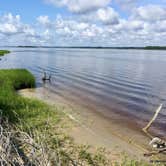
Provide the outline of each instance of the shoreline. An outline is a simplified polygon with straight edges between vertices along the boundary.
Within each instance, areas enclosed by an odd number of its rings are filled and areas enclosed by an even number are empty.
[[[166,46],[144,46],[140,47],[132,46],[126,46],[112,47],[96,46],[92,47],[88,46],[45,46],[29,45],[19,45],[17,46],[2,46],[5,47],[9,47],[13,48],[11,47],[18,48],[61,48],[76,49],[118,49],[122,50],[120,49],[131,50],[135,49],[142,50],[166,50]]]
[[[70,119],[64,114],[62,107],[54,107],[41,100],[38,100],[34,98],[28,98],[20,96],[17,92],[18,91],[25,88],[35,88],[35,78],[28,70],[24,69],[4,69],[0,71],[1,84],[0,89],[0,109],[1,113],[0,118],[1,119],[0,124],[1,131],[0,144],[0,160],[2,164],[9,165],[42,165],[45,163],[44,165],[74,165],[82,165],[83,162],[87,166],[93,163],[96,165],[110,165],[105,153],[105,151],[100,150],[96,150],[92,153],[89,147],[75,144],[72,138],[64,132],[65,130],[71,123]],[[129,159],[127,162],[131,162]]]
[[[143,132],[138,130],[135,126],[129,127],[122,123],[117,124],[116,122],[111,121],[103,116],[101,116],[99,112],[85,108],[79,107],[81,106],[66,101],[61,97],[51,92],[44,88],[38,88],[34,89],[27,89],[19,91],[19,94],[25,97],[33,98],[37,98],[51,105],[57,105],[64,108],[64,113],[75,123],[66,133],[73,137],[75,142],[79,144],[91,145],[95,147],[103,147],[109,150],[114,149],[115,154],[117,155],[125,153],[134,159],[145,160],[149,160],[149,158],[144,158],[143,154],[148,152],[148,151],[152,150],[148,145],[150,140]],[[127,124],[130,125],[132,124]]]

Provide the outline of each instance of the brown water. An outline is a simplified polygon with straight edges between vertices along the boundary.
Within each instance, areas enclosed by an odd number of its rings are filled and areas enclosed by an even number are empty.
[[[132,121],[132,123],[140,127],[140,129],[145,126],[145,125],[153,115],[155,110],[160,105],[158,104],[163,103],[163,108],[153,126],[152,130],[155,132],[164,136],[166,133],[166,51],[136,50],[122,50],[100,49],[90,49],[46,48],[8,48],[13,50],[12,53],[2,58],[0,62],[0,68],[26,68],[32,71],[32,73],[37,77],[37,86],[43,86],[41,79],[44,69],[47,73],[52,75],[52,79],[50,83],[45,83],[47,88],[58,95],[68,100],[78,103],[82,106],[92,108],[109,118],[113,118],[114,120],[127,122]],[[112,117],[112,112],[114,112],[117,116]]]

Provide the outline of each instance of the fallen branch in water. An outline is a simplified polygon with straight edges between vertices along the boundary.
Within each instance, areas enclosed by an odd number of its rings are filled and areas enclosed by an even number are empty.
[[[154,115],[147,125],[142,129],[150,138],[153,138],[153,136],[148,133],[148,129],[150,128],[152,124],[156,119],[158,115],[162,108],[162,104],[160,104],[160,105],[156,110]]]
[[[162,108],[162,104],[160,104],[160,105],[156,110],[154,115],[147,125],[142,129],[145,133],[146,134],[152,139],[150,143],[148,144],[152,145],[153,148],[156,148],[156,151],[154,151],[144,154],[144,156],[148,157],[154,155],[160,154],[161,153],[165,153],[166,151],[166,145],[165,141],[157,137],[152,136],[148,131],[148,130],[151,126],[152,124],[156,119],[158,115]]]

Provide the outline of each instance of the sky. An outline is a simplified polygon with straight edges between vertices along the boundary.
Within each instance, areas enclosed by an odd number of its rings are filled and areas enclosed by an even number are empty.
[[[0,46],[34,45],[37,46],[103,46],[107,47],[122,46],[136,46],[159,45],[166,45],[166,0],[29,0],[25,1],[21,0],[0,0]]]

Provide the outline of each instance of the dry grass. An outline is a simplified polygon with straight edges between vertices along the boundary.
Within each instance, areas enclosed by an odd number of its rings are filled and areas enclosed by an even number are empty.
[[[37,142],[33,139],[32,135],[31,137],[28,133],[18,130],[20,129],[15,130],[10,127],[7,120],[3,126],[1,123],[0,128],[0,160],[1,166],[10,165],[16,165],[23,166],[27,165],[47,166],[51,165],[50,158],[49,160],[50,154],[49,156],[49,151],[46,151],[47,148],[40,142],[42,141]],[[59,165],[59,163],[54,163],[57,165]],[[37,138],[40,136],[38,135],[39,136],[34,136]]]
[[[104,150],[99,150],[96,154],[92,154],[88,152],[89,146],[79,146],[74,144],[71,138],[70,138],[60,133],[55,134],[57,135],[49,134],[46,127],[44,130],[46,132],[41,132],[37,130],[30,131],[28,132],[22,131],[22,129],[15,126],[11,126],[8,121],[1,118],[0,129],[0,165],[3,166],[9,165],[28,166],[71,166],[88,166],[92,165],[96,166],[105,165],[109,165],[109,163],[104,156],[103,153],[105,153]]]

